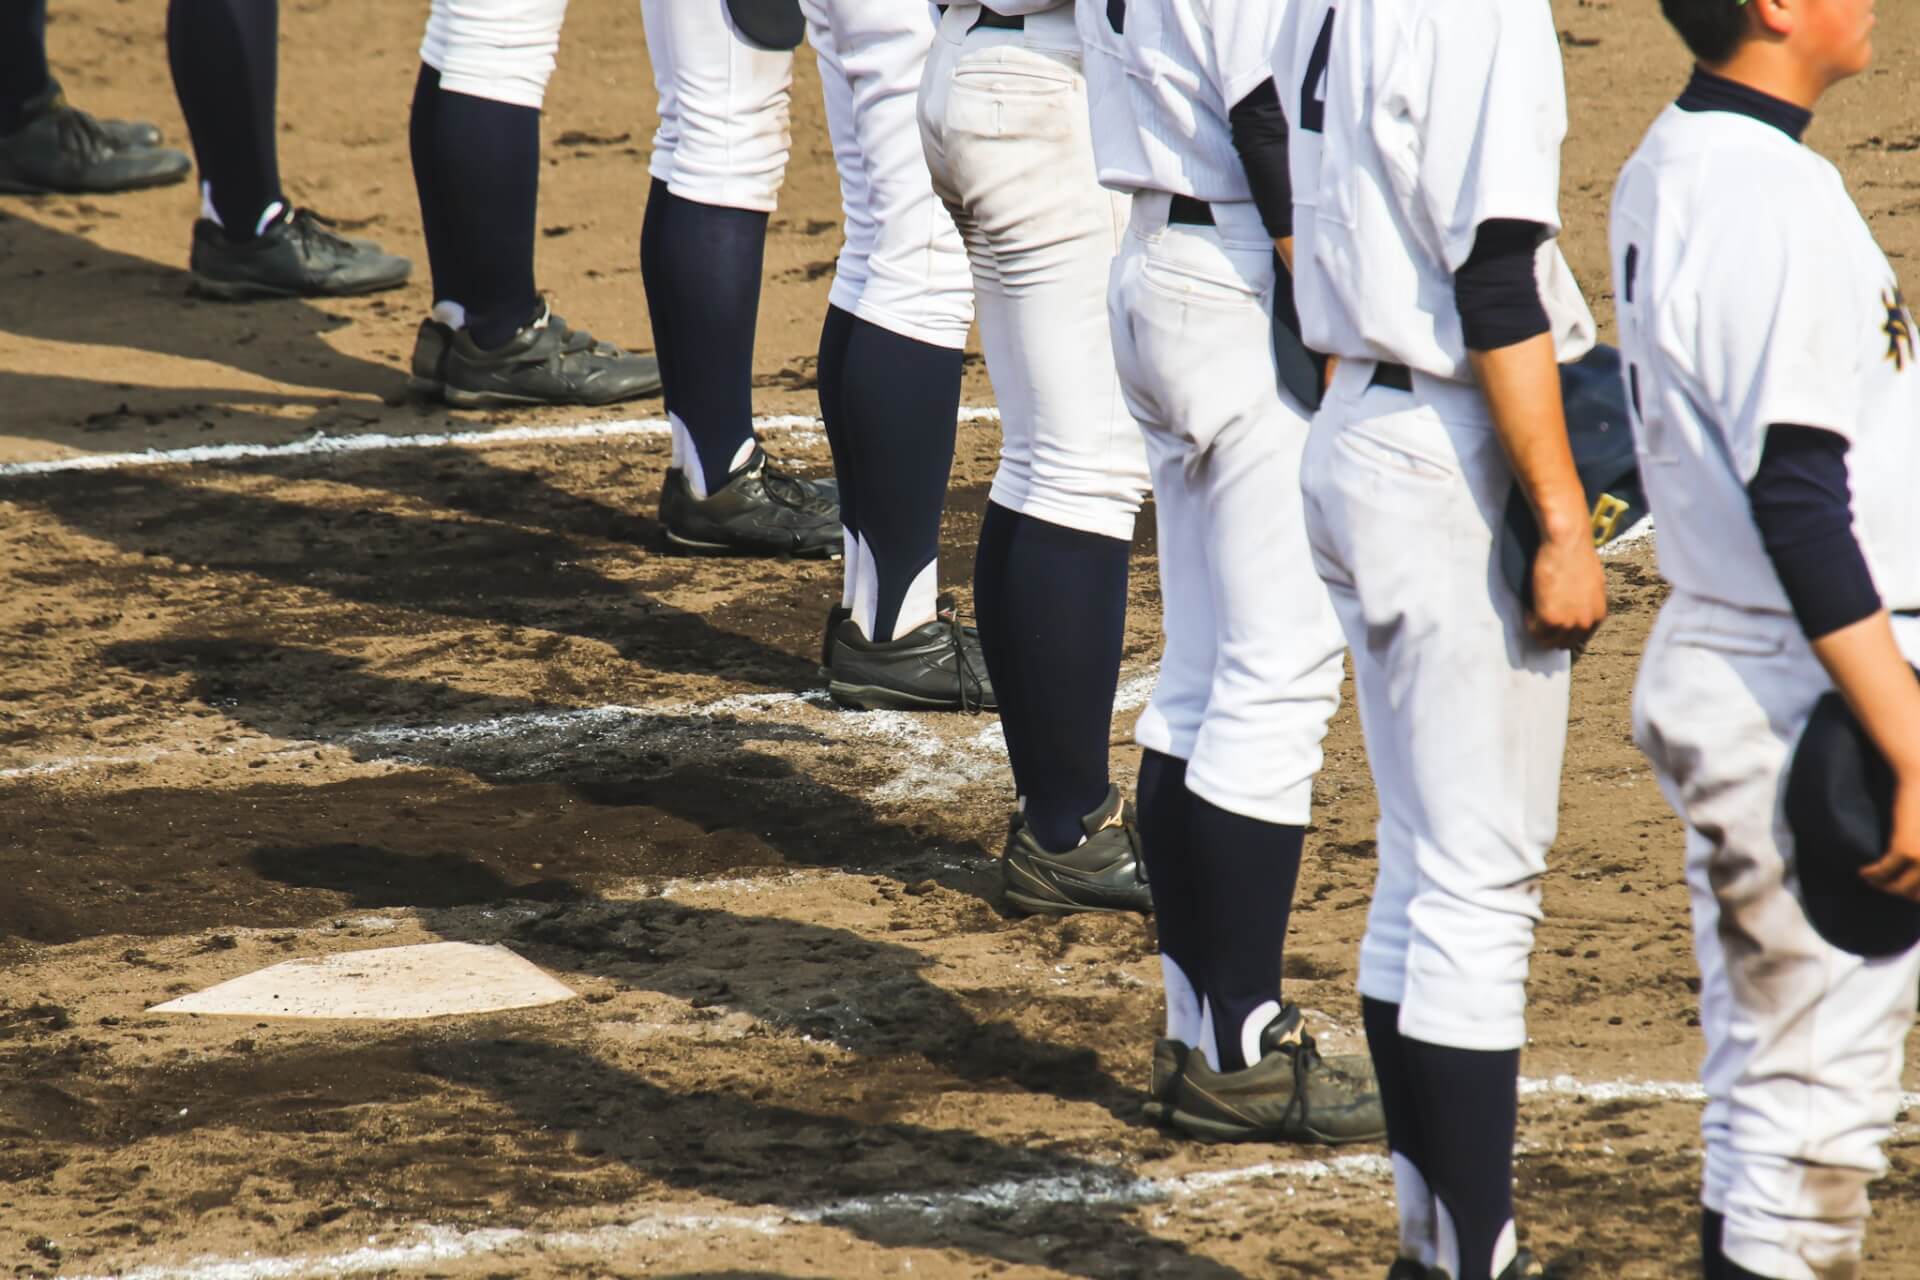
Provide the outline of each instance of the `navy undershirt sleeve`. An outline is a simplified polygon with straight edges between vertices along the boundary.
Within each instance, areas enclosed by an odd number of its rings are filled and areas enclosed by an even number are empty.
[[[1276,240],[1292,236],[1292,201],[1290,179],[1287,124],[1273,80],[1269,77],[1231,108],[1229,118],[1233,143],[1244,167],[1255,204],[1267,233]]]
[[[1795,615],[1809,639],[1817,639],[1875,614],[1882,604],[1852,527],[1850,483],[1846,464],[1847,440],[1830,431],[1792,424],[1772,424],[1768,430],[1760,464],[1748,490],[1753,517]]]
[[[1466,347],[1474,351],[1488,351],[1506,347],[1549,331],[1549,325],[1535,275],[1535,253],[1548,234],[1543,224],[1523,220],[1489,219],[1478,226],[1473,250],[1454,276],[1454,292]]]

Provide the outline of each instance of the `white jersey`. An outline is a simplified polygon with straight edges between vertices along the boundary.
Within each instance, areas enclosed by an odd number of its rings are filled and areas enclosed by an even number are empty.
[[[1611,247],[1620,330],[1642,476],[1656,523],[1659,569],[1681,591],[1742,608],[1786,612],[1790,606],[1751,517],[1747,488],[1758,467],[1769,425],[1784,423],[1825,429],[1848,439],[1855,531],[1884,603],[1898,611],[1920,607],[1920,386],[1913,320],[1892,270],[1831,164],[1780,129],[1734,110],[1687,111],[1672,105],[1657,120],[1621,174],[1612,202]]]
[[[1100,183],[1122,192],[1160,191],[1212,202],[1246,202],[1252,197],[1246,174],[1231,137],[1228,111],[1271,75],[1270,54],[1289,6],[1288,0],[1079,0],[1076,16],[1082,44]]]
[[[1339,0],[1298,0],[1290,12],[1272,61],[1277,88],[1289,118],[1295,241],[1294,289],[1306,346],[1344,358],[1393,361],[1444,379],[1471,380],[1452,279],[1471,253],[1479,225],[1494,218],[1530,221],[1549,228],[1535,268],[1560,361],[1576,360],[1594,344],[1594,322],[1558,247],[1560,150],[1566,129],[1565,91],[1558,40],[1549,6],[1540,0]]]

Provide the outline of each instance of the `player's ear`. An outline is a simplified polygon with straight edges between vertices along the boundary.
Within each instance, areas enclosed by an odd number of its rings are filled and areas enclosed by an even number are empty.
[[[1791,35],[1798,24],[1804,4],[1803,0],[1741,0],[1742,9],[1747,12],[1755,34],[1783,39]]]

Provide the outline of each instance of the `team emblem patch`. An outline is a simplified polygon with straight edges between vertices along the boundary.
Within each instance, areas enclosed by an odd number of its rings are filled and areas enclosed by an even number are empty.
[[[1889,292],[1883,292],[1883,300],[1886,310],[1886,321],[1882,329],[1888,338],[1888,347],[1885,358],[1893,363],[1897,371],[1902,371],[1915,360],[1915,337],[1912,317],[1900,289],[1896,286]]]

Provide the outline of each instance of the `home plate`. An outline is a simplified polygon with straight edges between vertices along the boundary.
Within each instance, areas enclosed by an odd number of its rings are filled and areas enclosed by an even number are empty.
[[[504,946],[443,942],[350,952],[281,963],[152,1008],[150,1012],[339,1019],[410,1020],[532,1007],[573,998],[578,994]]]

